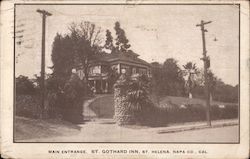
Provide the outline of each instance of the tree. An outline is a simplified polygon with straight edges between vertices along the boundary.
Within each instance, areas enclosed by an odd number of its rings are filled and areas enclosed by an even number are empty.
[[[108,76],[107,80],[109,84],[110,88],[109,89],[113,87],[115,83],[118,79],[119,77],[119,73],[118,73],[116,68],[108,67]],[[112,89],[109,91],[113,92],[113,89]]]
[[[70,77],[72,68],[74,68],[74,64],[73,47],[73,43],[70,36],[69,35],[63,36],[59,34],[57,34],[54,39],[52,50],[51,58],[53,65],[51,68],[53,72],[52,75],[57,81],[60,87],[63,87],[67,79]]]
[[[187,79],[185,84],[187,91],[189,95],[189,98],[192,98],[192,90],[195,86],[194,76],[198,73],[198,68],[197,70],[196,64],[195,64],[191,62],[186,63],[188,64],[183,65],[184,69],[185,69],[184,72],[184,76],[187,76]]]
[[[95,58],[95,54],[100,53],[101,47],[100,28],[96,27],[96,25],[89,22],[83,22],[79,23],[72,23],[69,27],[69,33],[63,36],[59,34],[56,35],[54,39],[52,51],[52,59],[53,65],[51,68],[53,72],[52,74],[53,78],[57,81],[58,85],[58,90],[62,89],[67,81],[70,77],[72,73],[73,68],[83,69],[85,77],[85,84],[86,88],[85,89],[87,94],[88,77],[90,64],[91,60]]]
[[[163,75],[162,66],[161,64],[157,62],[152,62],[154,63],[151,63],[152,76],[151,83],[151,88],[152,100],[159,105],[160,103],[160,97],[163,93],[164,95],[162,87],[163,81]]]
[[[100,43],[101,45],[101,40],[100,35],[101,31],[99,27],[98,29],[95,24],[88,22],[82,22],[79,24],[72,23],[69,28],[71,34],[70,34],[73,44],[74,62],[76,66],[77,67],[81,66],[83,68],[85,77],[85,82],[88,83],[88,76],[89,72],[90,62],[95,57],[94,55],[100,52],[101,48]]]
[[[210,97],[211,101],[213,96],[213,95],[216,85],[217,78],[215,76],[211,70],[208,70],[208,75],[207,73],[208,77],[208,86]]]
[[[128,51],[128,50],[130,47],[129,41],[126,36],[125,33],[125,31],[120,27],[120,23],[118,21],[115,23],[115,27],[114,28],[117,36],[116,41],[116,49],[122,52],[124,52]]]
[[[210,70],[208,70],[208,81],[210,96],[211,98],[212,96],[213,100],[224,102],[238,102],[238,89],[237,84],[235,87],[224,83],[220,78],[216,77],[212,71]],[[200,98],[204,98],[205,97],[204,88],[204,76],[203,72],[205,71],[200,70],[198,74],[197,73],[196,84],[197,84],[195,88],[193,89],[193,93],[196,97]]]
[[[107,49],[111,50],[111,52],[114,48],[113,42],[113,38],[110,31],[108,30],[106,30],[106,39],[104,47]]]
[[[164,82],[163,87],[167,95],[171,95],[182,96],[184,93],[184,85],[185,83],[183,77],[182,72],[178,65],[176,60],[173,58],[168,58],[170,59],[166,59],[166,60],[163,64],[163,68],[162,66],[163,72],[164,77],[163,75]]]
[[[156,62],[152,63],[152,90],[154,95],[156,95],[156,97],[164,95],[168,95],[181,96],[184,94],[184,80],[182,76],[182,72],[178,65],[176,60],[172,58],[168,58],[163,64],[160,64]]]

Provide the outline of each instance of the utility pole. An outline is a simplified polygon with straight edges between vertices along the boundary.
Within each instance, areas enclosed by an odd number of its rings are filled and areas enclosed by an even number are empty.
[[[45,82],[45,34],[46,30],[45,32],[46,26],[46,18],[47,16],[51,16],[52,14],[44,10],[37,9],[39,10],[36,11],[42,15],[42,40],[41,57],[41,84],[40,82],[41,90],[41,108],[42,114],[41,112],[42,116],[43,116],[45,112],[44,109],[45,111],[45,97],[46,93]]]
[[[201,27],[202,36],[203,52],[203,57],[200,59],[203,60],[204,64],[204,70],[205,86],[205,94],[206,98],[205,96],[206,104],[206,113],[207,125],[210,126],[211,126],[210,107],[210,97],[209,88],[208,84],[209,86],[208,79],[207,70],[210,66],[210,60],[208,56],[207,55],[206,45],[205,40],[205,32],[207,32],[207,30],[203,27],[206,25],[212,22],[212,21],[205,22],[202,20],[201,19],[201,23],[196,25],[196,27]]]

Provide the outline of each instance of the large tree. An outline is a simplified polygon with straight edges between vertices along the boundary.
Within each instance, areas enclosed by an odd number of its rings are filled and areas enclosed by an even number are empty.
[[[124,52],[128,51],[128,50],[130,47],[129,41],[126,36],[125,32],[121,27],[119,22],[118,21],[115,23],[115,27],[114,27],[116,34],[117,38],[116,39],[116,49],[122,52]]]
[[[168,58],[170,59],[166,59],[166,60],[163,64],[155,63],[152,64],[152,73],[153,79],[152,77],[153,88],[153,92],[158,96],[166,95],[181,96],[184,94],[184,80],[182,76],[182,72],[178,65],[176,60],[172,58]]]
[[[79,67],[80,65],[84,71],[85,79],[87,83],[88,81],[88,74],[89,72],[90,62],[95,56],[95,54],[99,53],[101,50],[101,36],[100,38],[101,29],[96,27],[96,25],[92,23],[88,22],[82,22],[79,24],[72,23],[69,28],[71,34],[71,38],[73,43],[74,62],[76,66],[74,67]]]
[[[96,25],[89,22],[82,22],[80,23],[72,23],[69,27],[69,33],[63,36],[58,33],[54,39],[52,51],[52,60],[53,64],[52,68],[53,72],[53,79],[57,80],[60,87],[62,88],[67,80],[70,78],[71,72],[73,68],[81,68],[84,72],[86,85],[88,82],[88,77],[90,62],[95,56],[95,54],[99,53],[101,49],[101,40],[100,36],[101,30]]]
[[[52,60],[53,66],[51,67],[53,72],[52,74],[53,76],[57,81],[60,87],[63,87],[65,83],[66,80],[70,77],[72,68],[74,67],[73,45],[73,43],[70,36],[69,35],[63,36],[59,34],[57,34],[54,39],[51,58]]]

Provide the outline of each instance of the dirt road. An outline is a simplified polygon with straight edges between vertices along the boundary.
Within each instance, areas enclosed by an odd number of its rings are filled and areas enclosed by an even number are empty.
[[[31,142],[221,142],[225,143],[226,142],[230,143],[238,141],[238,125],[234,126],[230,126],[217,128],[209,128],[198,130],[185,131],[181,132],[169,133],[164,133],[162,134],[158,131],[164,129],[164,127],[151,128],[147,127],[140,127],[136,128],[122,127],[118,126],[111,120],[98,119],[99,120],[87,122],[84,124],[78,125],[81,129],[78,134],[74,134],[71,136],[61,136],[55,137],[34,139],[28,140],[24,140],[22,141]]]

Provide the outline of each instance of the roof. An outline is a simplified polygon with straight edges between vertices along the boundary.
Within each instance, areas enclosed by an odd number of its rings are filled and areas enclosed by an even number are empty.
[[[122,52],[104,53],[106,52],[98,53],[96,56],[95,54],[95,58],[94,62],[107,62],[109,63],[117,61],[121,61],[128,62],[132,63],[139,64],[146,66],[150,66],[151,65],[147,62],[137,57],[139,56],[139,55],[131,51],[131,52],[120,53]]]

